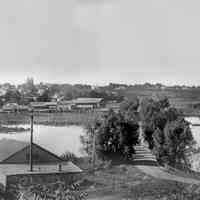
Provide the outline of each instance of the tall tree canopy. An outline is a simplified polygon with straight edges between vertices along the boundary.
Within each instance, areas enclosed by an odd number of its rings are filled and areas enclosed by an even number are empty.
[[[134,99],[130,101],[131,100],[124,100],[120,105],[120,112],[124,115],[126,119],[136,121],[138,121],[138,115],[139,99],[137,98]]]
[[[152,99],[146,99],[141,102],[140,114],[143,127],[143,134],[144,138],[147,142],[149,144],[149,148],[153,151],[157,158],[160,164],[168,164],[174,167],[181,168],[184,166],[189,166],[189,162],[187,158],[187,154],[194,143],[193,137],[190,128],[189,124],[184,118],[181,112],[175,108],[171,107],[167,99],[158,100],[156,101]]]
[[[153,136],[154,146],[153,150],[158,160],[161,164],[165,163],[171,166],[178,168],[185,168],[190,167],[190,164],[187,155],[189,153],[189,149],[192,147],[193,142],[193,138],[189,125],[190,124],[183,119],[178,119],[174,121],[168,121],[164,129],[162,130],[158,128],[154,131]]]
[[[107,159],[111,160],[117,156],[120,156],[127,159],[126,160],[130,159],[134,151],[134,146],[139,143],[139,134],[138,129],[139,127],[137,122],[132,120],[127,119],[123,113],[119,112],[117,113],[111,110],[107,114],[103,116],[99,119],[95,121],[92,121],[92,126],[90,122],[86,127],[86,135],[82,139],[85,149],[91,155],[92,141],[95,133],[96,136],[96,153],[100,159]]]

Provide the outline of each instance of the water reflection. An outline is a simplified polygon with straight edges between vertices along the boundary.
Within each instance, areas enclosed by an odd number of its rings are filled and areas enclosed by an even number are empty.
[[[58,155],[60,155],[65,152],[68,151],[72,152],[79,156],[83,155],[83,154],[80,150],[81,146],[80,139],[80,135],[84,134],[83,128],[80,126],[70,126],[58,127],[50,126],[38,125],[34,125],[34,142],[40,145],[54,153]],[[6,138],[7,139],[14,139],[16,140],[29,142],[30,134],[30,132],[21,132],[23,133],[9,134],[0,134],[0,139]],[[26,125],[18,125],[18,127],[30,128]]]
[[[194,139],[197,143],[197,147],[198,145],[200,148],[200,126],[192,126],[192,125],[190,126],[191,128]],[[200,118],[196,117],[187,117],[186,120],[190,122],[192,124],[198,124],[200,125]]]

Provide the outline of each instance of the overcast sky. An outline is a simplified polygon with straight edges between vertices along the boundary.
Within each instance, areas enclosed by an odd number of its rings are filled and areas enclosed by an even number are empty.
[[[190,1],[186,0],[16,0],[0,0],[0,82],[10,82],[19,83],[24,81],[28,77],[33,77],[36,82],[58,82],[104,84],[110,82],[134,83],[153,82],[151,83],[160,82],[166,84],[200,84],[200,0],[194,0]]]

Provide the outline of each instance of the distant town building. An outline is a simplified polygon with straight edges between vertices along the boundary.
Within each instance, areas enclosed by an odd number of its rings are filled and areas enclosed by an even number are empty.
[[[18,110],[18,106],[20,106],[16,103],[8,103],[4,105],[3,104],[2,111],[7,112],[16,112]]]
[[[41,112],[47,112],[56,111],[57,109],[57,102],[31,102],[30,104],[30,108],[34,110],[34,111]]]
[[[115,101],[109,101],[106,105],[106,109],[108,110],[112,109],[114,111],[118,112],[120,108],[120,103],[118,103]]]
[[[18,103],[8,103],[4,105],[3,104],[2,111],[5,112],[11,113],[14,112],[22,112],[30,110],[29,109],[29,107],[28,106],[20,105],[16,104]]]
[[[63,101],[59,101],[57,107],[58,111],[65,112],[65,111],[69,111],[74,110],[72,109],[76,106],[75,105],[72,100],[67,100]]]
[[[91,109],[103,107],[105,104],[104,99],[102,98],[78,98],[73,100],[73,104],[74,104],[76,109]]]

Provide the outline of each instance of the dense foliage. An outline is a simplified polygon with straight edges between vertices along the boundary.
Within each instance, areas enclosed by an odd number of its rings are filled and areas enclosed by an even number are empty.
[[[123,154],[128,158],[134,153],[134,147],[138,142],[138,124],[131,122],[133,121],[129,121],[120,113],[115,113],[111,111],[106,115],[105,115],[98,129],[97,134],[97,153],[102,157],[111,154],[111,155],[116,153]]]
[[[72,152],[67,151],[60,156],[62,160],[67,161],[67,162],[70,161],[74,163],[76,163],[78,159],[76,155]]]
[[[121,108],[120,112],[115,112],[111,110],[106,114],[100,118],[89,122],[86,126],[86,134],[82,138],[82,142],[85,150],[90,156],[92,153],[92,149],[93,145],[94,133],[96,137],[96,153],[100,159],[114,159],[114,157],[120,155],[127,160],[131,157],[134,152],[134,145],[139,144],[139,134],[138,130],[139,126],[136,119],[131,115],[128,114],[130,110],[122,106],[124,109]],[[132,112],[138,107],[131,108]],[[129,104],[132,107],[132,103]]]
[[[157,158],[160,163],[165,163],[173,167],[180,168],[186,168],[190,166],[190,164],[187,155],[189,152],[189,147],[191,147],[193,139],[191,131],[189,127],[189,125],[186,121],[182,119],[179,119],[174,121],[168,122],[167,123],[164,129],[164,130],[157,128],[153,134],[154,147],[153,150]]]
[[[170,107],[168,100],[165,98],[157,101],[150,99],[146,99],[142,101],[140,111],[141,119],[143,127],[143,132],[144,138],[148,144],[150,149],[152,149],[158,160],[160,164],[167,164],[174,167],[180,168],[185,167],[189,167],[189,163],[187,155],[188,155],[190,149],[194,143],[193,137],[190,129],[189,124],[184,118],[181,113],[181,112],[174,108]]]
[[[130,120],[135,121],[137,122],[138,120],[138,113],[139,103],[139,99],[137,98],[132,99],[134,100],[124,100],[120,105],[120,111],[126,119],[130,121]]]

